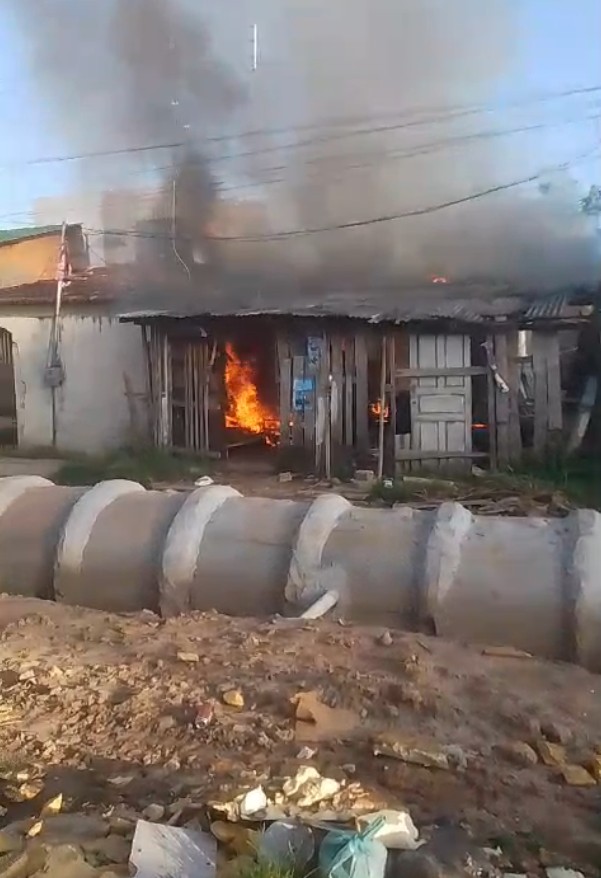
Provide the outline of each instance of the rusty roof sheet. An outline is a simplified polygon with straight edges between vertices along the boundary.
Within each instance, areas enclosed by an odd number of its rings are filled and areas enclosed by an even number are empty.
[[[516,318],[522,320],[561,319],[564,308],[572,300],[573,290],[546,295],[524,292],[516,293],[507,288],[493,288],[489,286],[446,284],[409,288],[335,291],[323,292],[304,290],[295,295],[282,295],[281,291],[247,287],[243,290],[225,286],[223,292],[213,291],[204,295],[191,295],[180,292],[166,301],[164,296],[132,296],[127,309],[120,315],[123,320],[135,320],[159,318],[214,317],[289,316],[310,318],[348,317],[374,323],[404,323],[414,321],[443,320],[471,324],[506,318]]]
[[[62,297],[64,304],[89,304],[97,302],[114,302],[121,296],[121,289],[111,282],[106,270],[94,270],[85,274],[71,279],[64,286]],[[34,283],[23,284],[19,286],[0,288],[0,306],[13,305],[44,305],[53,304],[56,298],[57,284],[56,280],[41,280]]]

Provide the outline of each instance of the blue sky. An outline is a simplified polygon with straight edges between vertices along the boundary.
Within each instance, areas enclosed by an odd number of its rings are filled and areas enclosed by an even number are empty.
[[[29,72],[23,39],[6,8],[0,3],[0,111],[3,124],[0,142],[0,227],[29,225],[32,202],[37,196],[62,194],[76,186],[74,165],[50,164],[39,166],[19,166],[23,161],[41,156],[69,154],[73,149],[50,122],[51,110],[35,87]],[[499,93],[513,97],[526,93],[551,92],[581,86],[601,85],[601,52],[599,48],[601,29],[601,0],[505,0],[517,7],[519,25],[514,57],[508,74],[499,85]],[[601,145],[601,123],[586,122],[552,129],[515,141],[512,150],[523,150],[525,166],[536,167],[571,157],[598,141]],[[601,180],[601,158],[575,166],[574,173],[584,186]],[[595,99],[601,104],[601,93]]]

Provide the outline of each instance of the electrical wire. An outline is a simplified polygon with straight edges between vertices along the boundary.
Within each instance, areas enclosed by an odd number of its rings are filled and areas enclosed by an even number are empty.
[[[40,165],[71,162],[126,155],[140,154],[157,151],[178,149],[228,141],[261,134],[267,135],[275,133],[274,129],[256,130],[257,131],[227,134],[195,140],[191,138],[177,141],[86,152],[55,156],[43,156],[0,165],[0,169],[8,169]],[[447,120],[448,113],[421,120],[413,120],[393,125],[386,125],[369,128],[355,129],[349,132],[341,132],[300,140],[287,144],[273,145],[256,150],[250,150],[219,157],[219,160],[243,158],[258,155],[271,153],[287,149],[296,149],[316,143],[322,143],[349,137],[362,136],[375,133],[383,133],[421,125],[436,123]],[[601,92],[601,84],[559,93],[558,97],[589,94]],[[493,105],[488,108],[472,108],[457,112],[465,114],[481,113],[495,109]],[[549,96],[532,101],[537,102],[549,100]],[[296,130],[290,127],[289,131]]]
[[[211,240],[225,242],[258,243],[285,240],[290,238],[358,228],[426,215],[480,199],[495,194],[539,181],[547,174],[568,169],[601,153],[601,147],[597,146],[569,161],[542,169],[537,173],[503,184],[499,184],[468,195],[425,207],[397,213],[320,227],[295,229],[258,236],[211,236]],[[89,234],[156,238],[165,240],[168,236],[129,230],[110,229],[100,230],[85,227],[85,231]]]

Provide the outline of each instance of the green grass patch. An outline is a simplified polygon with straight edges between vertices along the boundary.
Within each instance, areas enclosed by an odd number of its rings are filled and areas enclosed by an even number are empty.
[[[601,510],[601,459],[583,458],[558,459],[546,463],[526,462],[518,469],[496,473],[487,473],[479,476],[467,475],[450,476],[446,479],[441,479],[439,474],[430,474],[426,471],[389,483],[375,483],[368,499],[388,504],[435,501],[483,497],[499,498],[514,495],[522,497],[549,497],[555,493],[561,494],[567,502],[576,506]]]
[[[193,481],[211,470],[211,462],[198,456],[182,454],[176,454],[158,449],[148,449],[142,450],[124,449],[102,456],[74,456],[61,467],[55,478],[56,483],[63,485],[92,485],[104,480],[117,479],[126,479],[138,482],[148,488],[154,483],[165,482]]]

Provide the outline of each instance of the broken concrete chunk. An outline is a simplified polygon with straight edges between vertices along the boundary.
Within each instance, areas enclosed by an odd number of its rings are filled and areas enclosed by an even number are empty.
[[[566,761],[566,754],[565,749],[562,745],[551,743],[543,740],[537,741],[537,749],[541,759],[544,764],[551,767],[555,767],[564,765]]]
[[[354,477],[355,481],[363,483],[370,484],[374,482],[375,478],[375,474],[373,470],[363,470],[359,469],[355,471]]]
[[[225,704],[229,706],[234,708],[241,709],[245,707],[245,701],[243,696],[240,690],[229,690],[224,693],[222,697]]]
[[[567,785],[581,787],[596,786],[596,779],[582,766],[573,764],[566,764],[561,767],[561,772]]]
[[[601,756],[597,754],[592,759],[589,766],[591,773],[597,782],[597,783],[601,783]]]
[[[419,740],[407,740],[394,738],[393,736],[387,735],[376,740],[374,747],[374,755],[394,758],[407,763],[423,767],[450,770],[449,755],[437,744]]]
[[[42,874],[48,878],[96,878],[97,874],[96,869],[87,863],[80,849],[71,845],[62,845],[48,849],[46,861]]]
[[[102,818],[83,814],[59,814],[44,818],[40,836],[44,844],[59,845],[78,844],[108,835],[109,828],[107,823]]]
[[[142,813],[145,819],[151,822],[157,822],[163,819],[166,810],[165,807],[159,804],[153,803],[146,807]]]
[[[503,756],[509,761],[516,765],[526,767],[538,764],[538,756],[534,748],[525,742],[521,741],[515,741],[513,742],[507,742],[499,746],[498,751]]]
[[[85,853],[95,854],[108,863],[119,864],[123,864],[128,862],[130,851],[130,843],[124,838],[115,834],[107,837],[94,840],[82,843],[82,847]]]
[[[267,806],[267,798],[262,787],[260,786],[243,795],[239,801],[240,818],[246,819],[264,810]]]
[[[332,798],[341,790],[341,783],[332,778],[323,777],[313,766],[302,766],[294,777],[288,778],[283,785],[282,790],[283,795],[288,799],[295,801],[300,808],[307,808]]]
[[[187,663],[198,663],[200,660],[198,653],[182,651],[177,653],[177,659],[182,662]]]
[[[384,810],[362,816],[357,819],[357,827],[361,832],[375,821],[383,818],[385,822],[379,830],[372,837],[383,843],[387,849],[406,850],[415,850],[419,845],[419,833],[408,811]]]
[[[581,872],[567,868],[561,867],[550,867],[545,870],[547,878],[584,878],[584,876]]]

